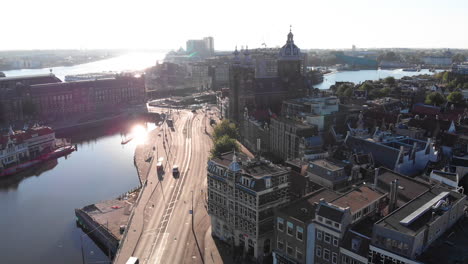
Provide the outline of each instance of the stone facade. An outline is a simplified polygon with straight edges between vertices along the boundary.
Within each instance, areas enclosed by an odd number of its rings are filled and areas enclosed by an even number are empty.
[[[208,212],[211,218],[212,235],[235,246],[243,255],[260,260],[265,256],[270,254],[272,249],[274,218],[273,209],[289,202],[289,170],[262,160],[249,160],[242,154],[229,152],[208,161]]]

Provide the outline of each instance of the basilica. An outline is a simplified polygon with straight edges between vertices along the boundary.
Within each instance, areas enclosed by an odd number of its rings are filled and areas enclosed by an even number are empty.
[[[287,36],[286,44],[280,49],[275,58],[276,62],[275,73],[267,76],[262,75],[255,71],[262,70],[258,66],[264,65],[259,57],[254,58],[248,48],[239,52],[236,47],[233,60],[230,66],[229,73],[230,78],[229,83],[230,90],[229,95],[229,119],[239,122],[246,111],[250,112],[257,111],[267,111],[270,113],[280,113],[282,101],[288,99],[303,97],[307,95],[307,83],[305,77],[305,56],[295,44],[291,30]]]

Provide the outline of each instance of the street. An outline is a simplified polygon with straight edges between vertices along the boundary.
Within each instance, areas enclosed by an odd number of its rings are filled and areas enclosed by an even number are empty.
[[[141,263],[168,263],[169,258],[171,263],[185,263],[188,255],[191,259],[191,263],[202,263],[204,249],[202,245],[206,230],[209,226],[209,218],[204,207],[206,187],[206,166],[212,142],[205,129],[212,129],[209,125],[209,118],[200,110],[194,113],[187,110],[172,110],[171,116],[174,122],[174,129],[169,128],[166,123],[156,129],[160,130],[161,135],[147,140],[153,140],[156,147],[153,156],[153,160],[163,156],[164,177],[157,176],[156,162],[152,163],[148,175],[147,185],[143,188],[141,200],[135,209],[133,219],[128,227],[128,234],[119,253],[116,257],[114,263],[125,263],[130,256],[135,256],[139,258]],[[174,178],[172,174],[173,165],[178,165],[180,173],[179,178]],[[168,112],[168,109],[150,109],[154,111]],[[207,223],[193,223],[199,219]],[[195,230],[200,226],[204,230]]]

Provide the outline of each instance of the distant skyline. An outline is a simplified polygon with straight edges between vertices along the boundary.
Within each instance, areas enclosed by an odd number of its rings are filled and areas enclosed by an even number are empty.
[[[281,1],[247,1],[243,0],[226,2],[207,0],[189,1],[119,0],[79,1],[41,0],[7,0],[2,2],[2,13],[0,20],[2,35],[0,43],[0,50],[39,49],[172,49],[185,48],[186,39],[200,39],[206,36],[214,36],[215,50],[231,50],[236,46],[260,47],[265,42],[268,48],[284,45],[291,24],[296,43],[301,49],[335,49],[350,48],[354,44],[358,48],[468,48],[468,35],[465,30],[468,23],[468,1],[460,0],[439,1],[435,0],[393,0],[377,1],[373,0]]]

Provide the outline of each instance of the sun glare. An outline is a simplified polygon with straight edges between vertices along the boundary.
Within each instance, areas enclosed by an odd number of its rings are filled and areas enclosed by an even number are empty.
[[[137,144],[141,144],[145,142],[147,134],[146,129],[141,125],[137,125],[132,128],[131,136],[132,134],[133,139],[136,143]]]

